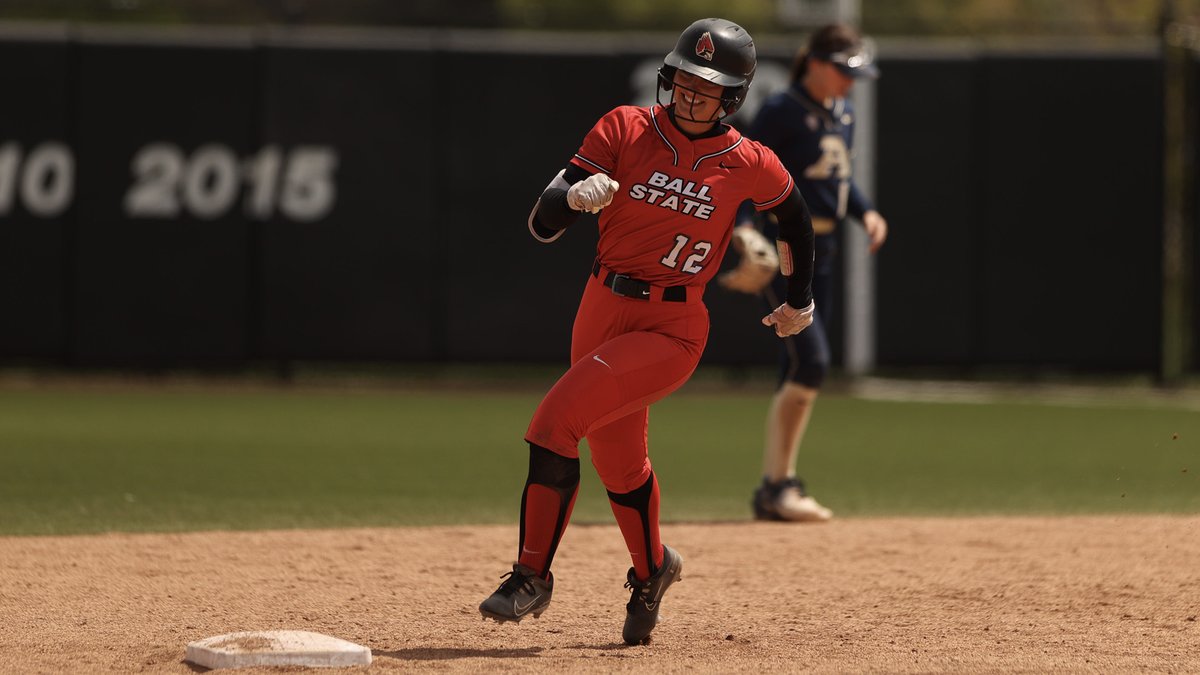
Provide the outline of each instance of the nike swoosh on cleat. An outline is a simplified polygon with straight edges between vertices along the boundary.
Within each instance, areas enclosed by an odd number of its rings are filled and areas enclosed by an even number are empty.
[[[514,599],[514,614],[520,615],[528,611],[531,606],[539,599],[540,599],[540,595],[533,597],[526,605],[522,607],[518,602],[518,601]]]

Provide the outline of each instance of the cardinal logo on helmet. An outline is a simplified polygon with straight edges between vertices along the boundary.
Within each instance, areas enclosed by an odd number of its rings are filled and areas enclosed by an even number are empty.
[[[695,51],[697,55],[708,61],[712,61],[715,51],[715,47],[710,32],[706,31],[701,35],[696,44]]]

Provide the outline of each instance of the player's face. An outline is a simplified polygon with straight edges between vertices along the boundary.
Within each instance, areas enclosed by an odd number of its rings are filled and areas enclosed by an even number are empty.
[[[836,97],[844,97],[848,95],[855,81],[853,77],[845,73],[839,68],[835,66],[831,68],[832,73],[831,77]]]
[[[673,98],[676,108],[676,116],[689,121],[709,123],[714,121],[720,116],[723,87],[678,69],[674,78]]]
[[[807,88],[817,99],[840,98],[848,95],[854,83],[854,78],[846,74],[833,63],[814,59],[809,63],[809,72],[805,82]]]

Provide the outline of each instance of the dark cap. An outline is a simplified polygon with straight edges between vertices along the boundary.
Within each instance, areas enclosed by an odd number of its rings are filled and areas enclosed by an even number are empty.
[[[874,43],[868,38],[863,38],[850,26],[843,24],[832,24],[819,30],[811,37],[808,47],[808,55],[812,58],[834,64],[845,75],[855,78],[877,78],[880,74],[875,62]]]

